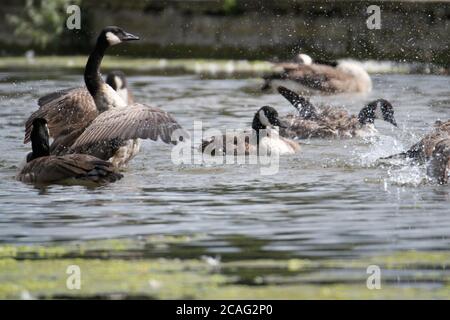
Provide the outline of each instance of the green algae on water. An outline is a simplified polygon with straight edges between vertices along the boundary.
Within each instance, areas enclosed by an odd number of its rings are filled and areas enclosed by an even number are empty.
[[[219,258],[200,256],[193,258],[180,258],[155,254],[161,247],[168,248],[187,245],[200,239],[205,235],[188,236],[155,236],[138,239],[93,240],[76,243],[62,243],[55,245],[0,245],[0,299],[33,298],[40,299],[63,298],[103,298],[196,299],[450,299],[450,274],[447,270],[450,263],[450,252],[402,251],[354,259],[326,259],[322,260],[280,258],[260,259],[228,259],[222,262]],[[368,265],[378,265],[381,270],[381,290],[369,290],[366,284]],[[81,271],[81,289],[69,289],[66,283],[68,279],[67,268],[71,265],[78,265]]]

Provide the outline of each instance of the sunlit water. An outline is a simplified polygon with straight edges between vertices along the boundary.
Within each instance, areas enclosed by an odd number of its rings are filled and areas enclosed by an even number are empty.
[[[0,73],[0,147],[0,241],[4,243],[47,243],[55,241],[103,238],[136,237],[143,235],[204,235],[196,244],[207,255],[238,254],[240,259],[271,256],[320,258],[341,257],[355,257],[406,249],[447,250],[450,246],[450,186],[435,186],[426,181],[424,168],[401,165],[392,167],[376,165],[376,159],[406,149],[429,129],[436,119],[450,119],[450,77],[422,75],[373,75],[374,91],[367,96],[343,96],[313,97],[312,101],[344,105],[355,114],[368,101],[378,98],[386,98],[394,104],[399,130],[383,122],[376,123],[381,135],[367,140],[307,140],[300,154],[281,157],[278,175],[262,176],[258,166],[242,165],[174,165],[171,161],[171,146],[146,140],[140,154],[132,161],[119,182],[97,188],[78,186],[51,186],[43,190],[15,181],[13,175],[31,147],[23,144],[24,121],[36,108],[36,101],[39,96],[57,89],[80,85],[81,77],[56,71],[51,73]],[[261,84],[259,79],[204,79],[194,75],[172,76],[139,76],[128,77],[136,101],[160,107],[172,113],[185,128],[192,131],[194,120],[203,122],[203,128],[237,128],[248,127],[256,110],[263,105],[273,105],[282,114],[295,111],[284,98],[276,94],[263,94],[258,90]]]

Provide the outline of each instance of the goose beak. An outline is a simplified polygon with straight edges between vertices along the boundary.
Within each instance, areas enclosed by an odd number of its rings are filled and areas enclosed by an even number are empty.
[[[135,40],[139,40],[141,39],[137,36],[127,32],[126,31],[123,37],[122,36],[122,41],[130,41]]]
[[[396,123],[395,119],[392,119],[389,121],[393,126],[398,127],[397,123]]]

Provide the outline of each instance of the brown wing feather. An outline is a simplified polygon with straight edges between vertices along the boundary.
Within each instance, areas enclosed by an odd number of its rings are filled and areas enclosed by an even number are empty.
[[[29,117],[25,125],[25,134],[24,143],[30,142],[30,136],[33,120],[37,118],[44,118],[47,120],[50,136],[57,139],[69,126],[73,130],[85,127],[98,115],[94,100],[86,88],[81,87],[58,91],[47,95],[39,99],[38,103],[41,107]]]
[[[127,140],[139,138],[144,139],[150,139],[155,141],[159,138],[166,143],[171,143],[171,134],[176,130],[181,128],[177,121],[168,113],[158,108],[148,106],[140,104],[133,104],[133,105],[118,109],[112,109],[102,113],[92,122],[75,142],[72,147],[74,150],[80,147],[101,141],[111,141],[115,139]]]
[[[320,109],[320,118],[325,119],[329,121],[336,120],[341,120],[345,119],[346,120],[350,118],[351,116],[347,110],[343,108],[331,106],[325,106]]]
[[[67,88],[69,89],[64,89],[53,92],[39,98],[38,101],[38,106],[42,106],[47,104],[51,102],[64,96],[74,90],[79,89],[77,88]]]
[[[84,127],[78,128],[79,129],[70,127],[65,129],[59,136],[55,138],[50,147],[50,154],[55,155],[63,155],[69,152],[70,148],[73,144],[83,132],[85,129]]]
[[[343,73],[338,71],[337,69],[330,66],[324,65],[312,64],[314,65],[300,65],[295,69],[287,71],[287,78],[298,82],[308,87],[318,90],[330,92],[333,92],[337,90],[336,85],[337,80],[341,81],[346,79],[343,79]]]
[[[410,157],[415,158],[420,161],[425,161],[429,159],[432,155],[434,150],[437,143],[441,141],[449,138],[449,133],[445,131],[435,131],[428,134],[417,143],[412,146],[407,152]]]
[[[360,127],[358,119],[355,115],[350,115],[346,109],[340,107],[324,106],[317,110],[319,111],[315,119],[308,119],[295,115],[288,115],[283,120],[290,125],[285,129],[280,129],[280,134],[285,137],[305,139],[308,138],[325,138],[350,137],[355,136],[355,131]]]
[[[327,124],[328,123],[321,123],[323,122],[304,119],[290,115],[283,119],[289,124],[288,128],[280,128],[280,135],[284,137],[293,138],[303,139],[314,138],[323,138],[338,137],[338,130]]]
[[[429,160],[432,156],[437,144],[444,140],[450,139],[450,120],[444,121],[446,122],[438,121],[436,122],[432,131],[424,136],[423,138],[408,149],[407,151],[384,158],[384,159],[407,158],[412,158],[421,163]]]
[[[450,120],[448,120],[443,122],[441,121],[436,121],[436,124],[435,122],[434,127],[438,130],[445,132],[448,132],[446,133],[450,134]]]

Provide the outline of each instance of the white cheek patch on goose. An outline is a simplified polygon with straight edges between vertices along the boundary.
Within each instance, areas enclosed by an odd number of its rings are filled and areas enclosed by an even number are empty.
[[[259,119],[262,125],[267,126],[265,127],[271,126],[271,124],[269,120],[265,114],[263,110],[262,110],[260,111],[259,112]]]
[[[117,92],[125,102],[128,102],[128,90],[125,88],[121,89],[117,89]]]
[[[107,110],[111,108],[118,107],[123,107],[127,106],[127,102],[123,100],[123,99],[119,94],[118,92],[113,89],[112,88],[112,87],[105,83],[101,88],[102,92],[99,96],[95,101],[97,105],[97,106],[101,106],[102,109]]]
[[[114,76],[114,81],[117,89],[122,89],[123,83],[121,78],[117,76]]]
[[[110,45],[114,45],[120,43],[121,41],[115,34],[111,32],[107,32],[106,34],[106,38],[108,42]]]

